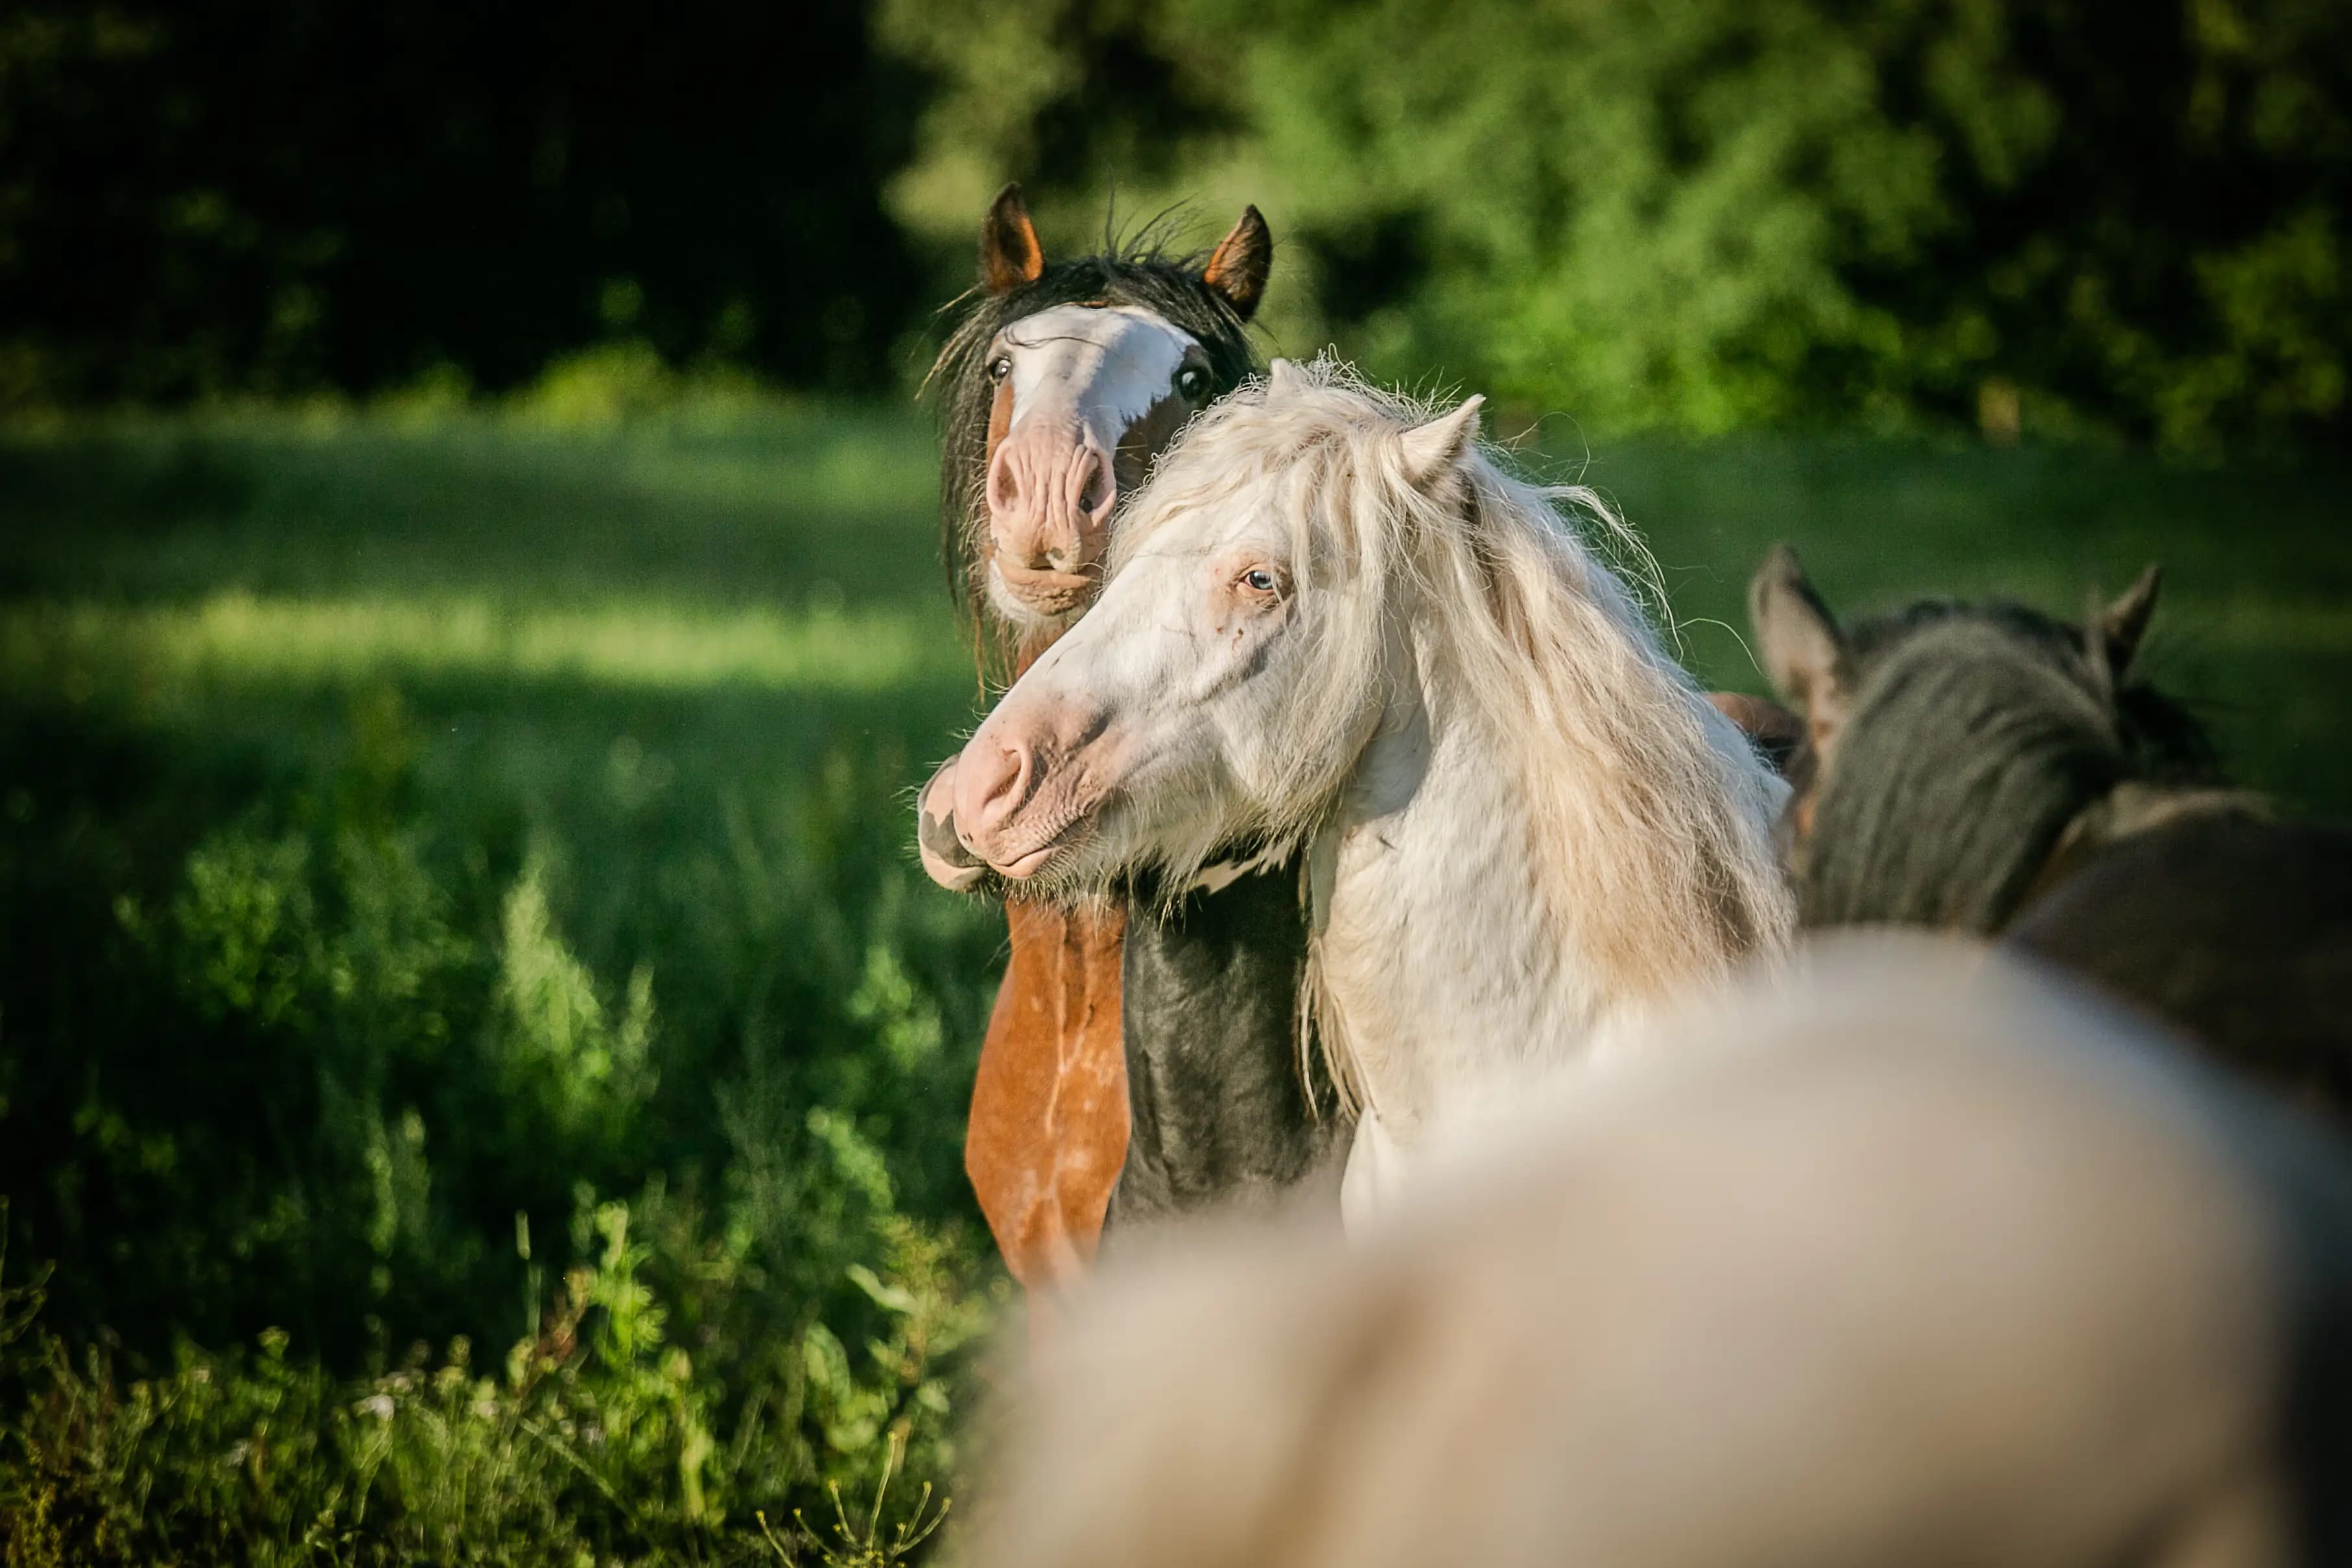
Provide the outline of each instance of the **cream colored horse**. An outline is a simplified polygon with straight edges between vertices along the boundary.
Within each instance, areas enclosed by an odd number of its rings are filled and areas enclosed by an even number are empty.
[[[971,1560],[981,1568],[1396,1568],[1606,1564],[1612,1568],[2258,1568],[2352,1561],[2352,1161],[2315,1127],[2214,1076],[2086,996],[1960,948],[1893,937],[1831,955],[1790,984],[1753,988],[1644,1038],[1644,1058],[1517,1131],[1483,1172],[1423,1185],[1371,1238],[1235,1229],[1122,1276],[1114,1270],[1018,1411]]]
[[[1535,1080],[1589,1057],[1626,1020],[1785,940],[1790,904],[1768,838],[1781,788],[1740,735],[1663,651],[1631,594],[1580,531],[1617,527],[1588,493],[1539,491],[1510,478],[1475,443],[1477,398],[1441,416],[1366,385],[1340,367],[1276,362],[1272,378],[1203,413],[1165,455],[1121,526],[1109,583],[1090,612],[1021,677],[956,762],[953,818],[963,844],[1033,896],[1086,897],[1147,866],[1181,888],[1213,853],[1243,839],[1308,852],[1315,1032],[1362,1113],[1346,1207],[1360,1219],[1413,1156],[1464,1138]]]

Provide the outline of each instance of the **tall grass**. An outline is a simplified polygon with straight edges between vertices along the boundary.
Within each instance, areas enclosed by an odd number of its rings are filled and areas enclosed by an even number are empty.
[[[0,1176],[17,1256],[55,1260],[44,1310],[0,1370],[0,1538],[10,1561],[751,1561],[814,1552],[837,1489],[865,1506],[887,1463],[907,1499],[953,1473],[952,1422],[1003,1291],[960,1176],[961,1113],[1001,928],[922,881],[904,852],[902,794],[967,712],[971,692],[929,551],[927,449],[919,428],[768,413],[765,423],[583,434],[463,416],[443,426],[252,417],[55,432],[1,448],[0,659]]]

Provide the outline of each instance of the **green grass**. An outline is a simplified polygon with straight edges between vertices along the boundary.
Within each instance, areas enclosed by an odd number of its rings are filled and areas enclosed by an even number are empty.
[[[89,601],[26,601],[15,606],[0,636],[0,675],[28,695],[46,690],[85,691],[110,677],[134,703],[138,693],[197,685],[303,689],[380,677],[399,681],[499,679],[525,682],[575,681],[621,689],[691,692],[729,685],[776,692],[885,692],[911,685],[953,684],[961,674],[961,654],[940,638],[933,619],[907,612],[821,609],[795,612],[621,603],[592,608],[509,607],[486,598],[259,598],[235,589],[194,602],[136,607]]]
[[[1549,467],[1603,489],[1644,533],[1664,569],[1689,664],[1715,685],[1764,691],[1746,645],[1745,581],[1772,542],[1791,541],[1832,606],[1846,616],[1932,594],[2010,598],[2077,617],[2094,591],[2116,593],[2151,559],[2165,564],[2165,588],[2145,657],[2149,674],[2208,720],[2241,778],[2310,810],[2352,814],[2352,472],[2328,465],[2228,469],[2187,466],[2100,449],[2031,446],[2010,450],[1838,438],[1743,438],[1696,448],[1637,444],[1595,455],[1544,453]]]
[[[826,1482],[862,1489],[903,1448],[907,1492],[952,1477],[975,1336],[1003,1296],[960,1171],[961,1116],[1003,942],[995,917],[931,888],[911,862],[906,795],[974,716],[975,691],[933,552],[929,433],[908,413],[743,405],[571,429],[488,413],[247,413],[80,423],[0,434],[0,1191],[11,1202],[0,1328],[29,1260],[54,1260],[42,1316],[0,1359],[0,1544],[22,1558],[428,1562],[468,1540],[478,1561],[774,1560],[757,1516],[832,1518]],[[2210,718],[2245,779],[2316,810],[2352,811],[2352,490],[2332,468],[2190,469],[2098,451],[1765,438],[1539,456],[1611,494],[1662,562],[1686,657],[1711,685],[1756,691],[1740,604],[1748,572],[1774,539],[1794,540],[1833,602],[1850,613],[1930,592],[2011,595],[2066,613],[2158,558],[2169,569],[2151,667]]]
[[[36,1335],[0,1354],[0,1559],[444,1562],[461,1541],[478,1562],[774,1561],[796,1510],[829,1518],[828,1482],[865,1498],[891,1451],[905,1454],[905,1495],[950,1477],[972,1346],[1003,1293],[960,1172],[961,1114],[1002,942],[1002,924],[922,880],[908,849],[906,795],[970,717],[974,690],[932,551],[929,434],[912,418],[769,411],[578,434],[484,415],[434,423],[266,414],[79,426],[0,439],[0,1186],[16,1260],[56,1260]]]

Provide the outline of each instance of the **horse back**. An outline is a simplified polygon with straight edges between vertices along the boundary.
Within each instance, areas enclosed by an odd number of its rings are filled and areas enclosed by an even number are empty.
[[[2063,968],[2160,1019],[2224,1060],[2342,1116],[2352,1116],[2352,827],[2284,822],[2236,813],[2184,819],[2123,838],[2026,906],[2006,935],[2007,945]]]

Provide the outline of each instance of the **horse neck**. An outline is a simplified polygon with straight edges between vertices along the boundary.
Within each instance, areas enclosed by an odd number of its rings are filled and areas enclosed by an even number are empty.
[[[1397,1139],[1413,1142],[1434,1123],[1457,1117],[1518,1066],[1579,1054],[1616,1004],[1612,986],[1568,936],[1538,858],[1559,848],[1534,843],[1533,817],[1519,775],[1442,661],[1423,654],[1417,687],[1391,706],[1332,820],[1318,836],[1314,851],[1315,956],[1321,1025],[1343,1059],[1338,1067]]]
[[[2034,901],[2120,842],[2139,834],[2159,831],[2195,819],[2228,816],[2261,821],[2275,819],[2275,803],[2260,792],[2223,786],[2194,784],[2169,785],[2126,779],[2076,814],[2060,836],[2058,842],[2013,907],[2000,911],[2001,924],[2021,915]]]

